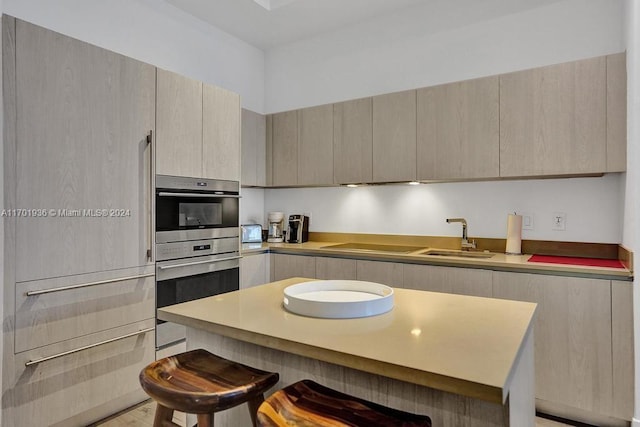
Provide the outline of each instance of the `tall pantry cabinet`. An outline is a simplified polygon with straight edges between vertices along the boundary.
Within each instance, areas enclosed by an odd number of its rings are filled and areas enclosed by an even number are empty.
[[[136,378],[141,368],[154,359],[154,266],[147,252],[151,245],[151,155],[147,140],[155,126],[155,67],[4,15],[2,23],[3,43],[4,266],[3,391],[3,425],[85,425],[145,398]]]

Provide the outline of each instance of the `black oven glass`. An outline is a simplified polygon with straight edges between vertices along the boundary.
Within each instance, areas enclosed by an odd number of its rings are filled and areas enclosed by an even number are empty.
[[[156,195],[156,231],[167,231],[212,228],[238,227],[239,207],[239,198],[212,195],[211,197],[165,196]]]
[[[231,269],[223,270],[197,275],[164,280],[157,282],[156,293],[156,304],[158,308],[202,298],[237,290],[239,289],[239,268],[236,267]]]

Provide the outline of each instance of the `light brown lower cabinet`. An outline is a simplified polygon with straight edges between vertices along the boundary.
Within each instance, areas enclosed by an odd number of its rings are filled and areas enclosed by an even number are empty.
[[[244,289],[270,282],[269,265],[269,254],[265,253],[258,254],[244,255],[240,261],[240,289]]]
[[[356,280],[357,274],[356,272],[357,268],[357,260],[353,259],[342,258],[316,257],[316,278],[324,280],[336,280],[340,279],[347,280]]]
[[[139,385],[138,376],[142,368],[155,359],[154,318],[145,321],[69,340],[21,353],[15,355],[10,389],[3,393],[5,421],[12,421],[6,425],[22,426],[85,426],[145,399],[146,395]],[[63,353],[84,347],[88,348],[68,354]]]
[[[612,313],[610,280],[605,280],[504,272],[494,272],[493,297],[538,303],[537,316],[535,327],[535,352],[536,396],[539,406],[545,402],[605,415],[613,415],[612,344]]]
[[[275,254],[270,254],[271,272],[271,279],[274,281],[281,280],[293,277],[297,277],[316,278],[316,269],[315,258],[312,256],[292,255],[284,254]]]
[[[403,264],[391,262],[361,260],[357,260],[357,280],[370,281],[380,283],[393,287],[403,287]]]
[[[626,281],[611,281],[612,309],[612,337],[613,371],[613,415],[626,420],[631,420],[634,412],[634,364],[633,292],[633,282]]]
[[[465,295],[487,297],[492,297],[492,271],[476,269],[470,269],[436,266],[412,264],[404,264],[403,271],[403,288]]]

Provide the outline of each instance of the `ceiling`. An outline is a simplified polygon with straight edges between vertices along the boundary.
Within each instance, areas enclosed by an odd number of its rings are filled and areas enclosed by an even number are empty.
[[[383,22],[386,17],[417,14],[424,17],[426,21],[437,22],[440,14],[443,21],[453,22],[457,13],[463,14],[470,9],[482,8],[485,16],[489,14],[499,15],[537,7],[562,0],[163,0],[175,7],[208,23],[256,47],[265,50],[341,29],[356,24],[375,20]],[[390,28],[380,28],[384,31]]]

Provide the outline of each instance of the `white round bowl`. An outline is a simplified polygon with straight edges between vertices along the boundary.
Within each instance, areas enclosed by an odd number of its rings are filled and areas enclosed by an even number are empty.
[[[283,305],[288,311],[305,316],[324,318],[354,318],[374,316],[390,311],[394,304],[392,288],[379,283],[353,280],[320,280],[304,282],[284,288]]]

